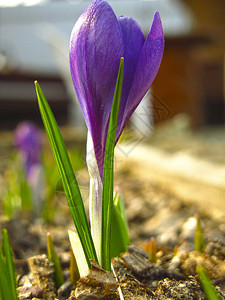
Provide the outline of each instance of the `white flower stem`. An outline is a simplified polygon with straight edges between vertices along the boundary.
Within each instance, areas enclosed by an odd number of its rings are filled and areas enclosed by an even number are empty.
[[[90,132],[88,131],[87,139],[86,160],[88,168],[90,179],[89,204],[89,211],[91,227],[91,232],[98,260],[101,266],[101,237],[102,215],[102,181],[99,173],[96,159],[94,149],[92,138]]]

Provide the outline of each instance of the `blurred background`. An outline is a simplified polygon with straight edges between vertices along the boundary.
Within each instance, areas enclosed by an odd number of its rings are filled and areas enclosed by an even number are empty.
[[[224,15],[225,4],[223,0],[206,1],[196,0],[162,0],[116,1],[109,1],[117,16],[124,15],[131,16],[139,22],[145,34],[147,34],[151,25],[154,11],[159,11],[162,19],[166,39],[165,52],[161,66],[148,97],[147,102],[151,100],[153,104],[149,113],[154,120],[156,125],[182,113],[188,116],[192,128],[201,128],[205,126],[224,125],[224,71],[225,21]],[[54,112],[60,125],[71,124],[79,126],[83,124],[69,72],[68,55],[68,46],[71,31],[77,19],[91,1],[61,0],[0,0],[0,129],[14,129],[18,122],[24,120],[31,120],[37,123],[41,122],[37,104],[33,81],[38,80]]]
[[[125,131],[125,144],[120,143],[116,148],[115,168],[119,175],[115,176],[117,184],[122,187],[127,201],[129,220],[135,220],[133,229],[139,223],[142,232],[142,221],[154,215],[152,208],[146,209],[146,204],[153,200],[158,204],[154,212],[158,215],[159,224],[154,219],[152,223],[158,228],[161,221],[171,216],[168,212],[168,199],[176,199],[193,204],[192,215],[197,211],[195,206],[197,202],[201,210],[218,218],[225,233],[225,124],[224,109],[225,105],[224,92],[225,9],[225,0],[108,0],[117,15],[132,16],[141,26],[145,35],[148,34],[153,18],[154,12],[159,11],[162,20],[165,36],[165,50],[161,66],[150,90],[134,114]],[[12,153],[15,149],[14,130],[21,121],[30,120],[43,130],[43,158],[40,164],[45,169],[47,192],[44,214],[45,221],[53,220],[53,216],[45,213],[66,207],[55,163],[52,156],[39,112],[34,85],[34,81],[38,80],[61,128],[66,147],[70,149],[74,170],[78,171],[78,181],[87,200],[88,198],[88,174],[84,172],[85,158],[86,129],[76,97],[70,74],[68,53],[70,35],[75,22],[91,1],[65,0],[0,0],[0,201],[4,200],[2,191],[6,190],[5,203],[10,204],[21,189],[21,178],[17,161],[12,159]],[[32,188],[39,193],[41,189],[39,179],[43,179],[42,173],[37,173],[36,181],[32,178]],[[180,209],[182,204],[171,205],[173,213]],[[172,230],[165,222],[165,235]],[[171,224],[177,224],[172,214]],[[142,183],[146,184],[146,189],[142,190]],[[164,214],[160,214],[165,203]]]

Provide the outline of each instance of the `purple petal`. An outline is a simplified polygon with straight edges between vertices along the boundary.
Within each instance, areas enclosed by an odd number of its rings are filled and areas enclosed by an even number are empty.
[[[124,53],[124,48],[121,28],[111,7],[107,2],[99,0],[95,0],[91,4],[78,20],[72,32],[70,46],[70,64],[72,77],[73,81],[81,108],[88,128],[91,133],[94,145],[96,157],[100,173],[103,171],[104,147],[104,138],[111,109],[116,80],[119,67],[120,59]]]
[[[25,164],[26,170],[28,173],[33,164],[39,164],[40,162],[41,153],[42,149],[42,137],[39,129],[31,122],[22,122],[17,126],[15,134],[15,143],[17,147],[20,151],[23,157],[24,162]]]
[[[33,152],[34,150],[38,150],[40,151],[42,147],[42,140],[40,130],[33,123],[26,121],[28,122],[23,122],[18,125],[15,132],[15,142],[18,148],[23,151]]]
[[[128,97],[125,108],[122,122],[117,135],[117,141],[132,114],[150,87],[158,71],[162,59],[164,48],[164,39],[162,26],[160,18],[158,11],[154,16],[154,18],[151,29],[147,37],[141,52],[137,65],[136,70],[131,88]]]
[[[118,119],[118,129],[122,120],[122,119],[126,105],[127,99],[133,82],[138,59],[145,41],[144,35],[139,25],[136,21],[131,18],[124,17],[120,17],[118,20],[120,24],[122,30],[124,43],[124,74],[123,85],[120,104],[120,109]]]

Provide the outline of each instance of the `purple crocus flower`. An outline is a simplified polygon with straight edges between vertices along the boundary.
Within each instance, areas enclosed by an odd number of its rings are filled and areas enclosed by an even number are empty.
[[[96,159],[101,180],[103,176],[103,170],[105,147],[110,114],[118,71],[121,57],[124,57],[124,75],[117,130],[116,141],[117,142],[123,130],[132,114],[150,87],[158,71],[162,58],[164,47],[164,37],[159,12],[155,13],[151,29],[147,36],[146,41],[140,26],[132,18],[122,17],[117,18],[109,4],[103,0],[94,0],[79,18],[74,27],[72,32],[70,44],[70,66],[73,81],[77,95],[87,126],[92,138]]]
[[[36,165],[40,164],[41,153],[42,147],[42,139],[41,134],[38,128],[32,123],[27,121],[28,122],[23,122],[18,125],[16,129],[15,136],[15,143],[17,147],[21,153],[24,161],[26,172],[28,179],[34,165]]]

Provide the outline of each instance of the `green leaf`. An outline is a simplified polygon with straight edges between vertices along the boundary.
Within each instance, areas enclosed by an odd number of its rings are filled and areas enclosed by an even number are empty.
[[[17,154],[13,154],[12,158],[9,165],[7,169],[7,174],[4,179],[4,187],[3,191],[2,200],[3,211],[10,219],[16,211],[23,210],[31,211],[33,204],[32,199],[31,190],[27,181],[24,167],[21,161],[21,156]]]
[[[51,146],[58,168],[60,175],[62,179],[64,190],[66,195],[69,208],[83,249],[88,266],[91,267],[90,263],[90,259],[97,261],[97,257],[85,212],[84,206],[79,188],[77,182],[76,178],[73,171],[62,137],[55,119],[53,114],[38,83],[36,80],[35,84],[41,116],[50,142]]]
[[[198,274],[201,284],[207,299],[210,300],[222,300],[220,296],[218,294],[215,288],[212,284],[207,274],[202,265],[198,265],[196,268],[196,270]]]
[[[13,258],[13,254],[10,243],[7,230],[3,228],[3,234],[2,245],[3,251],[1,248],[0,251],[0,299],[3,300],[7,300],[9,299],[16,300],[18,299],[17,292],[16,288],[17,288],[16,274],[14,262]]]
[[[117,128],[118,116],[122,86],[123,80],[124,62],[124,58],[121,58],[117,81],[114,96],[110,117],[109,127],[107,136],[105,154],[104,162],[103,179],[102,204],[102,226],[101,243],[101,247],[102,267],[106,270],[111,271],[111,256],[110,252],[111,228],[112,213],[113,201],[113,195],[114,173],[114,152],[116,133]]]
[[[54,248],[53,242],[50,233],[47,233],[47,249],[48,257],[49,261],[53,263],[54,265],[55,271],[54,276],[55,274],[55,282],[58,289],[64,282],[64,280],[61,264],[59,260],[58,256]]]
[[[54,159],[48,152],[44,152],[42,158],[42,164],[44,168],[45,179],[46,183],[46,188],[45,197],[42,209],[42,216],[43,218],[46,223],[50,223],[54,218],[57,208],[54,204],[54,199],[57,191],[63,191],[63,188],[61,180],[58,181],[59,178],[59,174],[57,166]]]
[[[157,251],[156,242],[154,237],[153,236],[150,240],[149,245],[149,252],[150,256],[149,258],[150,262],[155,263],[157,262],[157,255],[156,257]]]
[[[17,174],[18,178],[18,182],[19,194],[21,198],[21,208],[24,210],[31,211],[33,208],[33,203],[31,189],[28,183],[24,166],[20,165],[22,166],[18,166]]]
[[[5,229],[3,229],[3,249],[4,255],[5,255],[7,272],[9,275],[12,290],[16,291],[17,286],[16,273],[14,262],[12,249],[10,243],[7,230]]]
[[[111,248],[111,257],[115,257],[120,255],[121,253],[126,251],[128,246],[130,243],[128,224],[126,215],[125,211],[125,207],[122,195],[119,189],[119,187],[115,187],[115,194],[113,200],[113,213],[112,217]]]
[[[124,201],[122,195],[122,194],[119,187],[117,185],[114,189],[115,193],[113,200],[114,205],[116,206],[120,213],[122,218],[123,218],[127,225],[128,227],[128,225],[125,209]]]
[[[203,232],[201,226],[200,219],[199,215],[196,214],[196,223],[197,221],[195,235],[194,239],[195,251],[202,252],[205,246],[205,242]]]
[[[112,214],[112,222],[111,237],[110,246],[111,244],[110,251],[111,257],[116,257],[120,255],[121,253],[126,251],[128,246],[130,243],[128,228],[128,227],[121,213],[117,207],[113,203]]]
[[[13,297],[11,289],[8,278],[7,273],[7,269],[5,263],[5,259],[1,248],[0,251],[0,299],[2,300],[13,299]]]

